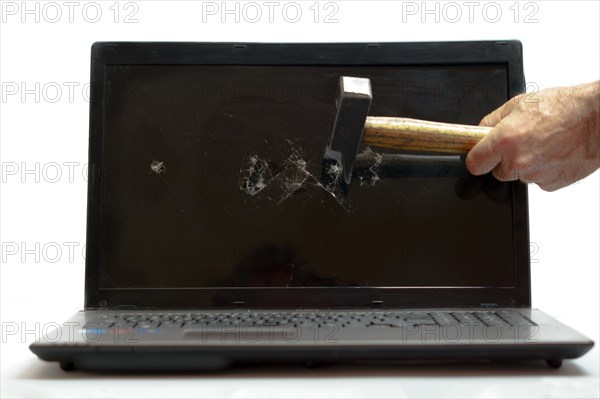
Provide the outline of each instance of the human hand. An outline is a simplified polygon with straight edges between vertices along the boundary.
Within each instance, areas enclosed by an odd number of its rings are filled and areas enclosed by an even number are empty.
[[[500,181],[519,180],[538,184],[544,191],[555,191],[588,176],[600,167],[600,81],[577,86],[545,89],[535,94],[522,94],[512,99],[482,119],[480,125],[494,127],[492,131],[476,144],[468,154],[466,160],[467,169],[474,175],[481,175],[491,172]]]

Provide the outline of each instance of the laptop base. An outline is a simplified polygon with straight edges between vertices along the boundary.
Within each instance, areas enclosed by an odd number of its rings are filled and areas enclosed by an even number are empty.
[[[380,363],[426,361],[436,362],[544,360],[550,367],[559,368],[563,359],[575,359],[589,351],[595,344],[583,335],[536,309],[392,309],[374,312],[356,309],[340,310],[272,309],[268,310],[122,311],[80,311],[63,325],[72,327],[69,331],[53,332],[29,347],[42,360],[59,362],[63,370],[116,371],[201,371],[222,370],[238,364],[270,364],[285,363],[312,365],[336,363]],[[316,323],[267,325],[263,322],[275,314],[284,315],[288,320],[294,315],[311,317]],[[247,320],[253,316],[262,323],[235,325],[225,319]],[[492,314],[500,315],[507,321],[519,319],[519,323],[492,323]],[[131,324],[137,319],[152,320],[175,320],[175,324],[165,321],[153,327],[150,321]],[[441,322],[441,315],[450,315],[463,322]],[[361,323],[342,323],[345,317],[360,317]],[[423,318],[426,313],[436,319],[436,324]],[[476,321],[468,323],[471,316]]]

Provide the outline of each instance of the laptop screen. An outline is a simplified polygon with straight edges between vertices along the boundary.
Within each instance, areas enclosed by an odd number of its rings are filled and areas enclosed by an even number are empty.
[[[100,288],[335,287],[513,287],[515,283],[512,185],[495,180],[491,175],[472,177],[466,170],[461,157],[406,153],[361,145],[352,181],[347,193],[327,191],[321,183],[322,159],[331,135],[336,109],[337,86],[340,76],[370,77],[374,96],[369,115],[406,117],[473,125],[509,98],[507,65],[490,63],[474,65],[336,66],[196,65],[107,65],[104,111],[104,165]]]

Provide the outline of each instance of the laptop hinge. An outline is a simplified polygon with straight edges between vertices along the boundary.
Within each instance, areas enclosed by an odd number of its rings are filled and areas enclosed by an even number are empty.
[[[481,302],[480,307],[485,308],[498,308],[499,306],[495,303],[482,303]]]
[[[137,306],[133,305],[119,305],[114,309],[125,310],[132,310],[137,309]]]

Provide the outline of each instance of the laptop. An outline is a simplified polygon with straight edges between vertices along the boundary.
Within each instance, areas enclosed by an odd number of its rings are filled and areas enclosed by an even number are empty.
[[[216,370],[240,363],[329,363],[431,360],[541,360],[552,367],[585,354],[594,344],[590,339],[531,306],[527,186],[520,182],[498,182],[491,174],[475,177],[466,172],[463,156],[402,152],[360,145],[350,184],[341,194],[322,185],[323,156],[332,134],[340,76],[370,78],[373,97],[369,114],[475,125],[485,115],[525,89],[521,42],[513,41],[406,43],[167,43],[99,42],[92,45],[87,237],[84,309],[29,347],[42,360],[58,362],[64,370]]]

